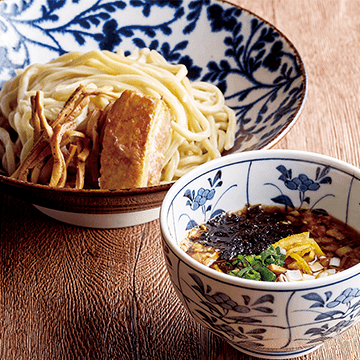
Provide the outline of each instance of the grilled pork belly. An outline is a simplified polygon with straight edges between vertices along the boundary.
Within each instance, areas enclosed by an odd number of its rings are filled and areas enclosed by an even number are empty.
[[[102,150],[100,156],[100,177],[99,184],[101,189],[124,189],[151,186],[159,184],[164,160],[165,147],[171,135],[171,113],[164,100],[125,89],[120,98],[114,102],[104,125],[102,143]]]

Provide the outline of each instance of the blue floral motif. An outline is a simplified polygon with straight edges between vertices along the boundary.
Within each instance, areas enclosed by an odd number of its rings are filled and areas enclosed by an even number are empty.
[[[192,80],[202,80],[212,82],[224,92],[227,102],[235,111],[239,130],[236,135],[236,145],[230,152],[260,149],[269,144],[294,119],[305,96],[305,75],[301,61],[296,52],[279,33],[268,24],[247,12],[229,4],[207,0],[182,1],[178,0],[60,0],[56,1],[38,0],[0,0],[0,39],[8,39],[0,45],[0,87],[19,69],[38,61],[49,61],[69,51],[83,51],[95,48],[114,51],[121,47],[127,55],[135,47],[146,47],[159,51],[169,62],[185,64],[189,70],[188,77]],[[193,39],[201,38],[204,25],[210,36],[220,34],[221,41],[217,42],[219,50],[213,55],[205,56],[195,48]],[[129,16],[135,20],[129,22]]]
[[[301,208],[304,203],[310,204],[311,200],[309,196],[307,196],[307,191],[315,191],[319,190],[322,184],[332,184],[332,179],[328,174],[330,171],[330,166],[325,166],[322,170],[319,166],[316,170],[316,175],[314,181],[305,174],[300,174],[296,177],[292,177],[292,169],[287,169],[284,165],[280,165],[275,168],[281,173],[279,178],[284,184],[286,188],[292,191],[298,191],[299,195],[300,203],[299,208]],[[282,191],[276,185],[267,183],[267,185],[272,185],[276,187],[280,190],[281,194],[278,196],[271,199],[275,203],[295,208],[295,207],[290,197],[282,193]],[[314,211],[321,212],[325,211],[321,209],[317,209]],[[325,196],[332,196],[334,195],[328,194]],[[314,206],[317,204],[319,200],[313,205]]]
[[[266,27],[264,23],[256,19],[251,21],[251,33],[248,39],[242,33],[242,23],[235,21],[233,16],[224,11],[224,17],[229,19],[226,25],[219,23],[218,16],[220,9],[215,11],[210,7],[208,12],[213,24],[213,29],[224,29],[231,32],[231,36],[225,37],[225,43],[229,46],[224,55],[236,61],[234,65],[225,59],[218,63],[211,61],[207,65],[209,72],[202,77],[204,81],[218,81],[218,86],[225,94],[227,89],[227,77],[235,74],[248,80],[253,85],[232,94],[226,98],[237,98],[240,105],[233,107],[241,120],[242,125],[251,122],[250,113],[256,106],[260,106],[260,111],[257,115],[256,123],[276,125],[283,117],[293,113],[299,96],[303,90],[303,85],[293,87],[294,83],[301,75],[301,70],[294,56],[284,51],[283,44],[280,40],[275,40],[280,36],[271,28]],[[280,74],[273,80],[273,84],[261,83],[257,80],[256,71],[263,66],[271,72],[280,70]],[[269,112],[269,105],[276,100],[281,89],[290,93],[281,103],[276,112]],[[261,89],[267,92],[260,97],[255,97],[250,103],[246,103],[246,99]],[[249,127],[252,133],[261,133],[264,125],[257,129]],[[284,62],[284,58],[290,59],[290,63]],[[266,48],[271,44],[270,51]],[[239,16],[238,12],[233,14]],[[279,127],[273,130],[278,131]]]
[[[256,299],[251,299],[248,295],[243,295],[241,304],[234,300],[227,294],[220,292],[213,292],[209,284],[205,287],[198,275],[191,273],[189,274],[194,281],[194,285],[189,285],[200,299],[201,307],[195,311],[194,316],[199,318],[203,322],[207,323],[214,333],[221,335],[225,333],[230,342],[238,345],[245,346],[250,344],[254,347],[263,347],[264,345],[259,341],[264,340],[264,336],[267,331],[267,326],[262,322],[266,316],[273,316],[274,296],[270,294],[263,295]],[[186,298],[186,302],[191,302],[191,298]],[[251,329],[246,328],[251,325]]]
[[[232,31],[238,22],[238,18],[242,13],[241,9],[235,8],[228,9],[224,9],[219,5],[211,5],[208,9],[208,17],[211,23],[212,31],[217,32],[223,30]]]
[[[216,188],[219,188],[223,186],[222,175],[222,171],[218,170],[213,178],[208,178],[209,188],[200,187],[197,191],[188,189],[186,189],[183,195],[186,199],[186,206],[189,206],[191,210],[195,212],[200,209],[203,215],[202,222],[206,222],[207,220],[219,215],[225,211],[225,210],[217,206],[220,200],[227,194],[229,190],[237,186],[238,185],[234,184],[225,189],[215,198],[216,192]],[[185,213],[180,215],[180,218],[184,216],[188,217],[189,219],[185,229],[189,230],[198,225],[198,223],[187,214]],[[213,200],[213,202],[209,201]]]
[[[189,7],[190,11],[186,18],[189,22],[185,27],[183,31],[184,34],[189,34],[194,30],[202,12],[202,9],[204,5],[209,5],[210,1],[208,0],[202,0],[198,1],[193,1],[189,3]]]
[[[350,327],[360,316],[360,288],[347,288],[339,295],[334,299],[332,299],[332,292],[326,292],[324,298],[317,293],[314,292],[301,296],[305,299],[313,302],[309,309],[314,309],[319,308],[324,309],[326,308],[331,310],[324,312],[319,310],[315,320],[314,327],[308,329],[303,335],[309,335],[313,338],[307,342],[313,344],[318,342],[322,342],[327,339],[332,337]],[[335,322],[333,326],[330,326],[331,322]],[[315,311],[313,310],[303,310],[306,311]]]
[[[188,197],[189,199],[186,205],[190,205],[191,209],[196,211],[199,207],[204,206],[207,200],[211,200],[214,196],[215,195],[215,191],[214,189],[208,190],[210,189],[199,188],[196,196],[193,195],[195,195],[195,191],[190,192],[192,191],[189,190],[185,192],[184,196]],[[207,210],[207,211],[211,210],[211,206],[210,204]]]
[[[135,7],[142,7],[143,9],[142,13],[143,13],[145,17],[149,17],[151,12],[151,8],[155,5],[160,7],[164,7],[168,6],[174,8],[180,8],[182,4],[183,0],[160,0],[154,1],[140,0],[131,0],[129,4]]]
[[[254,299],[247,295],[240,296],[241,301],[232,299],[228,294],[221,292],[214,292],[209,284],[205,286],[199,276],[194,273],[188,273],[193,281],[183,283],[195,293],[197,306],[192,312],[193,316],[205,324],[216,334],[227,337],[228,341],[236,346],[247,348],[267,349],[266,342],[271,340],[271,334],[268,330],[268,326],[265,322],[266,317],[275,316],[275,297],[269,293]],[[301,341],[308,345],[313,346],[335,336],[355,323],[360,315],[360,288],[348,288],[332,300],[333,295],[331,291],[326,291],[323,298],[318,292],[311,292],[301,297],[313,303],[308,309],[295,311],[308,312],[317,312],[317,316],[311,324],[304,323],[300,325],[306,327],[303,338],[293,339],[295,341]],[[289,322],[289,326],[272,326],[285,331],[288,338],[283,350],[290,346],[293,336],[293,328]],[[188,307],[193,301],[190,296],[185,296],[184,300]],[[294,298],[291,294],[287,301],[286,308],[290,308],[290,304]]]
[[[197,191],[188,189],[185,191],[184,195],[187,199],[186,205],[190,207],[194,212],[201,207],[204,217],[204,222],[206,219],[207,212],[211,212],[210,218],[211,218],[225,211],[222,209],[217,209],[213,208],[213,204],[206,205],[206,203],[214,198],[216,192],[215,188],[220,187],[224,184],[221,179],[222,175],[222,171],[220,170],[215,174],[214,179],[208,178],[210,189],[199,188]],[[186,228],[188,230],[192,228],[198,224],[195,221],[191,219],[188,224]]]

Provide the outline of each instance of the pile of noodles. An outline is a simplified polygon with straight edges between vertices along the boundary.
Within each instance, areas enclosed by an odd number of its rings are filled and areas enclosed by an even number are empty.
[[[125,89],[138,91],[146,95],[163,98],[172,112],[172,131],[171,140],[167,145],[161,181],[174,181],[196,166],[221,156],[221,151],[233,148],[236,129],[235,113],[226,105],[222,92],[214,85],[199,81],[192,82],[187,78],[187,66],[170,64],[157,51],[146,49],[133,51],[128,57],[121,50],[116,53],[96,50],[87,53],[75,52],[68,53],[46,64],[34,64],[19,72],[17,76],[6,82],[0,92],[0,152],[2,172],[10,176],[24,159],[29,152],[34,142],[34,130],[31,124],[31,99],[38,91],[42,92],[44,114],[49,123],[55,119],[70,96],[80,84],[103,89],[104,94],[94,97],[77,118],[79,128],[90,112],[96,108],[104,109],[111,99],[118,98]]]

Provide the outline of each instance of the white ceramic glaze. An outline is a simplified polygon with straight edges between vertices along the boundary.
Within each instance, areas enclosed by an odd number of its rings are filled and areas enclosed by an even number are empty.
[[[115,228],[130,227],[146,223],[154,220],[159,217],[159,207],[146,210],[141,210],[133,212],[118,213],[112,214],[88,214],[84,213],[55,210],[40,206],[34,205],[35,207],[44,214],[56,220],[72,225],[89,228],[108,229]]]
[[[241,210],[246,204],[286,205],[296,208],[308,208],[319,211],[324,211],[360,230],[360,170],[350,165],[322,155],[297,151],[277,150],[260,150],[231,155],[200,166],[183,177],[168,191],[161,208],[160,217],[164,253],[168,270],[175,289],[185,307],[198,322],[211,331],[222,337],[239,350],[257,357],[271,359],[287,359],[301,356],[313,351],[327,340],[339,335],[353,325],[359,319],[360,289],[360,265],[323,279],[288,283],[261,282],[237,278],[217,272],[199,263],[183,252],[178,245],[188,230],[196,224],[203,223],[213,215],[225,211]]]

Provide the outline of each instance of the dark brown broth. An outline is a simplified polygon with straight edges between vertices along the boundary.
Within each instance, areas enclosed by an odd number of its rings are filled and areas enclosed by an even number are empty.
[[[219,253],[219,257],[215,263],[232,260],[238,255],[257,255],[279,240],[291,235],[310,231],[310,237],[317,242],[327,257],[321,260],[325,267],[333,256],[341,259],[339,270],[343,270],[360,262],[360,233],[332,216],[322,212],[318,212],[307,209],[294,210],[276,206],[248,206],[238,212],[224,213],[215,217],[199,227],[198,231],[193,231],[189,238],[193,242],[198,243],[205,247],[211,247]],[[344,249],[345,246],[351,247],[351,251],[342,254],[340,248]],[[293,260],[287,259],[286,266]],[[192,250],[188,249],[188,254],[191,255]]]

